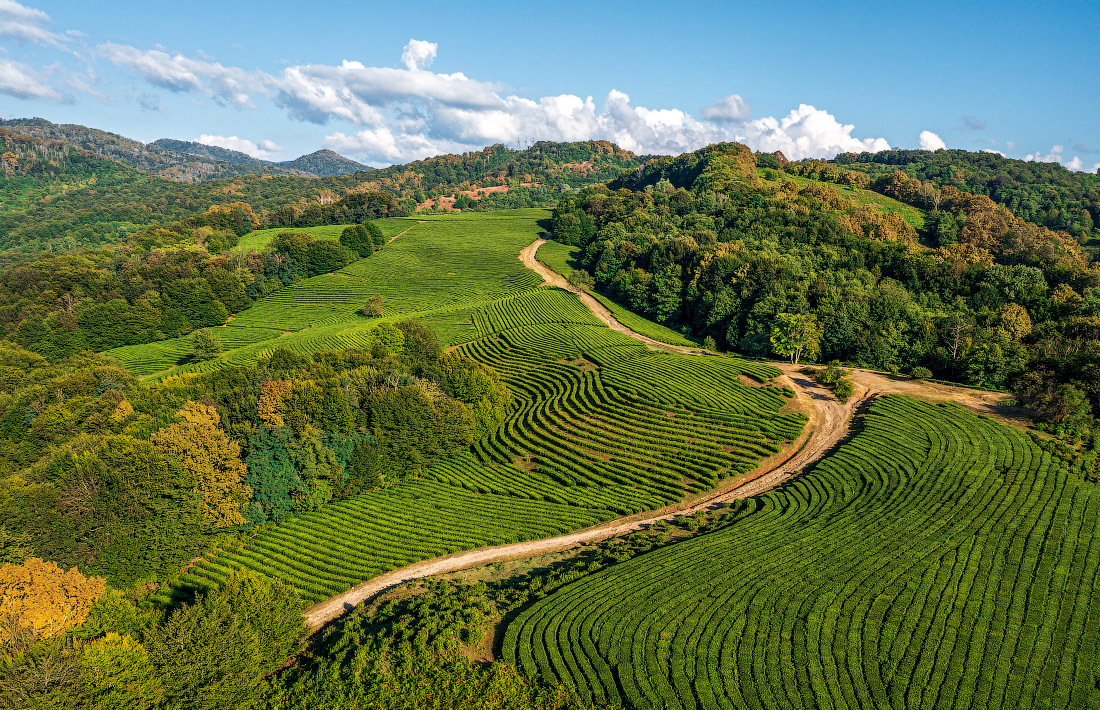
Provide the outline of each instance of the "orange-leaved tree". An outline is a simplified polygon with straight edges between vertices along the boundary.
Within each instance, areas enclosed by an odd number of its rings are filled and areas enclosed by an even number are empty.
[[[97,577],[85,577],[75,567],[66,572],[55,563],[32,557],[20,565],[10,564],[0,566],[0,618],[6,617],[20,627],[33,629],[39,638],[50,638],[61,634],[70,628],[82,624],[86,619],[93,604],[105,591],[105,579]]]
[[[153,436],[154,442],[179,458],[185,471],[193,477],[204,502],[204,514],[219,527],[228,527],[246,523],[241,510],[249,503],[252,491],[243,481],[247,469],[240,457],[240,447],[219,428],[220,419],[215,407],[208,405],[189,401],[176,413],[180,421],[162,429]]]

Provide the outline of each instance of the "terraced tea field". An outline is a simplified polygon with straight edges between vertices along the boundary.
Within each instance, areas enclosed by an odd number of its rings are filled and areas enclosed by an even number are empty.
[[[587,699],[635,708],[1078,708],[1100,707],[1100,494],[1042,451],[1023,433],[950,404],[936,405],[894,395],[876,399],[858,434],[833,455],[780,490],[743,502],[723,529],[686,540],[590,575],[533,604],[507,626],[503,654],[527,672],[574,686]]]
[[[303,282],[301,309],[285,288],[276,304],[237,318],[253,329],[298,317],[317,322],[278,341],[299,348],[341,347],[374,326],[324,316],[354,302],[359,287],[382,293],[406,317],[417,317],[434,326],[449,319],[455,330],[442,332],[461,352],[498,370],[518,400],[506,423],[467,452],[428,471],[424,476],[304,515],[254,536],[242,549],[196,565],[183,577],[183,585],[199,588],[215,585],[232,569],[247,568],[288,581],[313,603],[382,573],[420,560],[476,547],[542,538],[584,528],[624,514],[659,508],[714,487],[718,480],[747,472],[801,433],[805,417],[784,412],[787,398],[777,387],[743,385],[743,375],[762,383],[781,373],[770,365],[729,358],[688,356],[658,351],[606,327],[570,293],[544,285],[516,256],[537,237],[539,210],[514,215],[446,217],[419,224],[375,256],[336,274]],[[234,350],[236,359],[270,344],[260,342]]]
[[[540,279],[524,267],[515,256],[538,235],[536,221],[549,215],[545,210],[519,210],[508,212],[382,220],[385,234],[405,233],[369,259],[358,260],[340,271],[299,281],[268,296],[234,317],[226,326],[216,329],[227,349],[217,360],[176,366],[191,349],[186,337],[144,345],[121,347],[108,352],[137,375],[168,374],[215,369],[227,363],[240,364],[253,362],[276,346],[304,352],[369,345],[368,332],[380,323],[414,318],[430,325],[445,344],[456,344],[478,337],[470,318],[480,306],[536,288]],[[384,318],[367,318],[359,311],[373,294],[382,294],[386,308]]]

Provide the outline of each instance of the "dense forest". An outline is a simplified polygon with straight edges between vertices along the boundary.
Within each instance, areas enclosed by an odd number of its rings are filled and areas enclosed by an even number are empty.
[[[942,378],[985,388],[1011,388],[1061,430],[1088,431],[1100,409],[1100,273],[1075,235],[1026,221],[992,198],[911,177],[902,170],[857,171],[822,161],[788,164],[781,156],[755,155],[742,145],[726,143],[678,157],[655,160],[612,181],[563,198],[554,214],[554,238],[581,248],[578,259],[600,289],[631,308],[727,349],[753,356],[785,355],[775,340],[796,321],[813,336],[806,355],[821,362],[836,360],[863,367]]]

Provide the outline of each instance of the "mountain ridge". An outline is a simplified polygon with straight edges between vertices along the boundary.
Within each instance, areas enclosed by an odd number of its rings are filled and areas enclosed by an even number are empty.
[[[331,151],[320,150],[285,162],[266,161],[238,151],[191,141],[162,138],[147,144],[115,133],[78,124],[56,124],[45,119],[36,117],[0,120],[0,127],[5,127],[37,139],[57,141],[144,172],[177,182],[194,183],[249,174],[264,174],[306,177],[329,177],[373,169]]]

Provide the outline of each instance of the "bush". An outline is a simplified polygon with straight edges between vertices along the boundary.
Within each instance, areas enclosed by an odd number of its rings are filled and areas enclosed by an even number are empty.
[[[854,387],[852,381],[846,377],[842,377],[837,383],[833,391],[839,402],[845,402],[854,394]]]
[[[923,381],[931,378],[933,374],[929,368],[921,366],[912,368],[910,375],[912,379]]]

